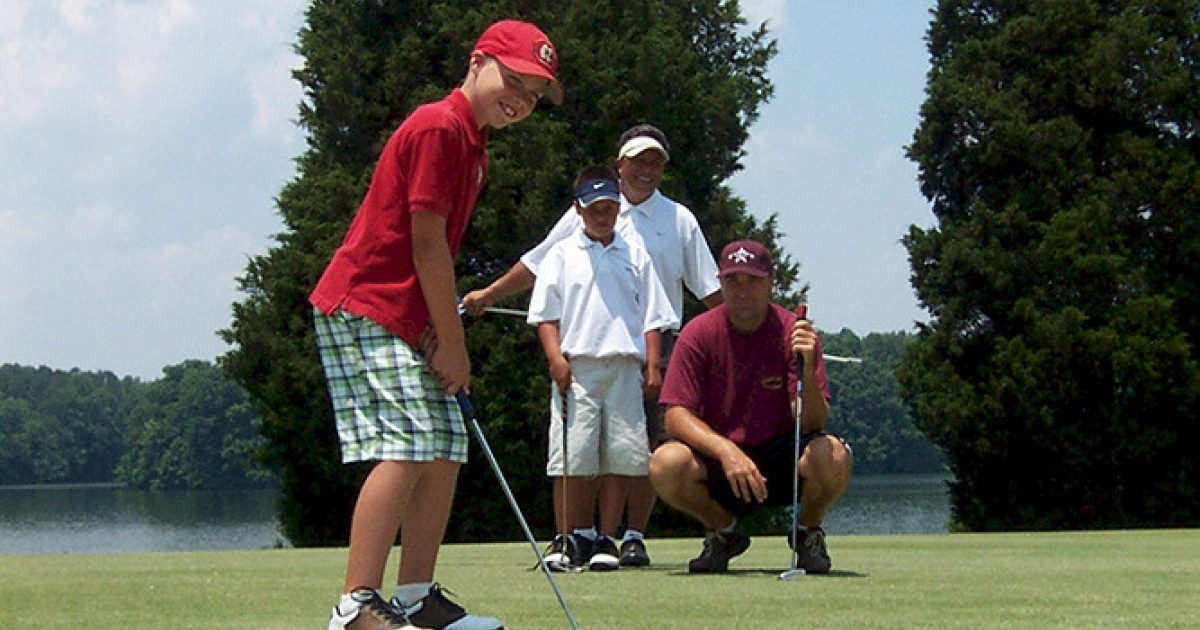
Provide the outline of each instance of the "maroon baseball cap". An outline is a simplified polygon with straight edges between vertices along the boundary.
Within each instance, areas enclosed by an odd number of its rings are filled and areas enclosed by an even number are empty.
[[[483,32],[475,46],[474,50],[496,58],[504,66],[516,72],[545,78],[550,81],[546,96],[554,104],[561,104],[563,97],[563,90],[555,76],[559,61],[556,48],[547,36],[536,26],[530,23],[516,20],[503,20],[494,23]]]
[[[773,270],[773,261],[769,250],[762,244],[756,241],[748,239],[732,241],[724,247],[718,261],[718,277],[725,277],[732,274],[741,273],[763,278],[772,276]]]

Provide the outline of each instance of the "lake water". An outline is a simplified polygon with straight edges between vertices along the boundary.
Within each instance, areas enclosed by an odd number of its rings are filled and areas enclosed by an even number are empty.
[[[196,491],[158,492],[90,485],[76,486],[0,487],[0,554],[60,554],[257,549],[288,545],[279,532],[275,509],[277,490]],[[855,478],[845,496],[829,513],[824,527],[839,535],[925,534],[946,532],[950,511],[945,475],[903,475],[895,476],[862,476]]]

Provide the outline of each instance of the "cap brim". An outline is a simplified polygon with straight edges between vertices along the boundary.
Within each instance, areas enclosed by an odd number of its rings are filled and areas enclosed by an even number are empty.
[[[619,198],[608,193],[600,193],[593,195],[585,195],[576,198],[582,207],[587,207],[599,201],[606,200],[617,203],[621,203]]]
[[[620,149],[618,156],[620,158],[628,158],[635,157],[648,150],[654,150],[660,153],[665,159],[669,161],[670,157],[665,147],[655,139],[649,136],[637,136],[626,142]]]
[[[720,279],[731,275],[740,274],[748,275],[760,278],[765,278],[770,277],[770,273],[762,270],[743,267],[736,268],[732,268],[719,271],[717,275]]]
[[[522,74],[536,76],[547,79],[549,83],[544,97],[554,105],[561,105],[563,98],[563,89],[555,77],[542,65],[525,59],[493,54],[496,59],[508,69]]]

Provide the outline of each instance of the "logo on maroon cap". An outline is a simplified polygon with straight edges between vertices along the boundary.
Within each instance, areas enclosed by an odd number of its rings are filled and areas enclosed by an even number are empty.
[[[742,239],[727,244],[723,249],[721,257],[718,261],[718,276],[723,277],[736,273],[744,273],[759,277],[768,277],[772,275],[773,267],[773,261],[769,250],[762,244],[756,241],[748,239]]]

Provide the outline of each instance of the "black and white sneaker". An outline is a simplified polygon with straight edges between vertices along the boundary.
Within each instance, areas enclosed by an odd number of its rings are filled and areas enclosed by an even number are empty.
[[[593,555],[597,542],[579,534],[571,534],[569,537],[567,550],[570,560],[570,564],[575,567],[582,567],[588,565]]]
[[[328,626],[328,630],[418,630],[398,608],[383,600],[376,590],[368,587],[361,587],[348,594],[344,595],[338,605],[333,608]]]
[[[594,571],[611,571],[619,569],[618,551],[614,539],[608,536],[600,536],[596,542],[590,559],[588,565],[589,570]]]
[[[648,555],[644,541],[641,539],[630,539],[624,541],[620,548],[620,566],[625,567],[644,567],[649,565],[651,561]]]
[[[497,618],[481,617],[467,614],[464,608],[447,598],[438,584],[434,584],[426,597],[409,606],[405,606],[394,598],[391,603],[394,607],[401,610],[416,628],[432,630],[503,630],[504,626]]]
[[[571,568],[571,555],[569,549],[571,542],[567,535],[558,534],[553,540],[547,548],[544,554],[543,558],[547,568],[551,571],[558,572],[568,572]]]

